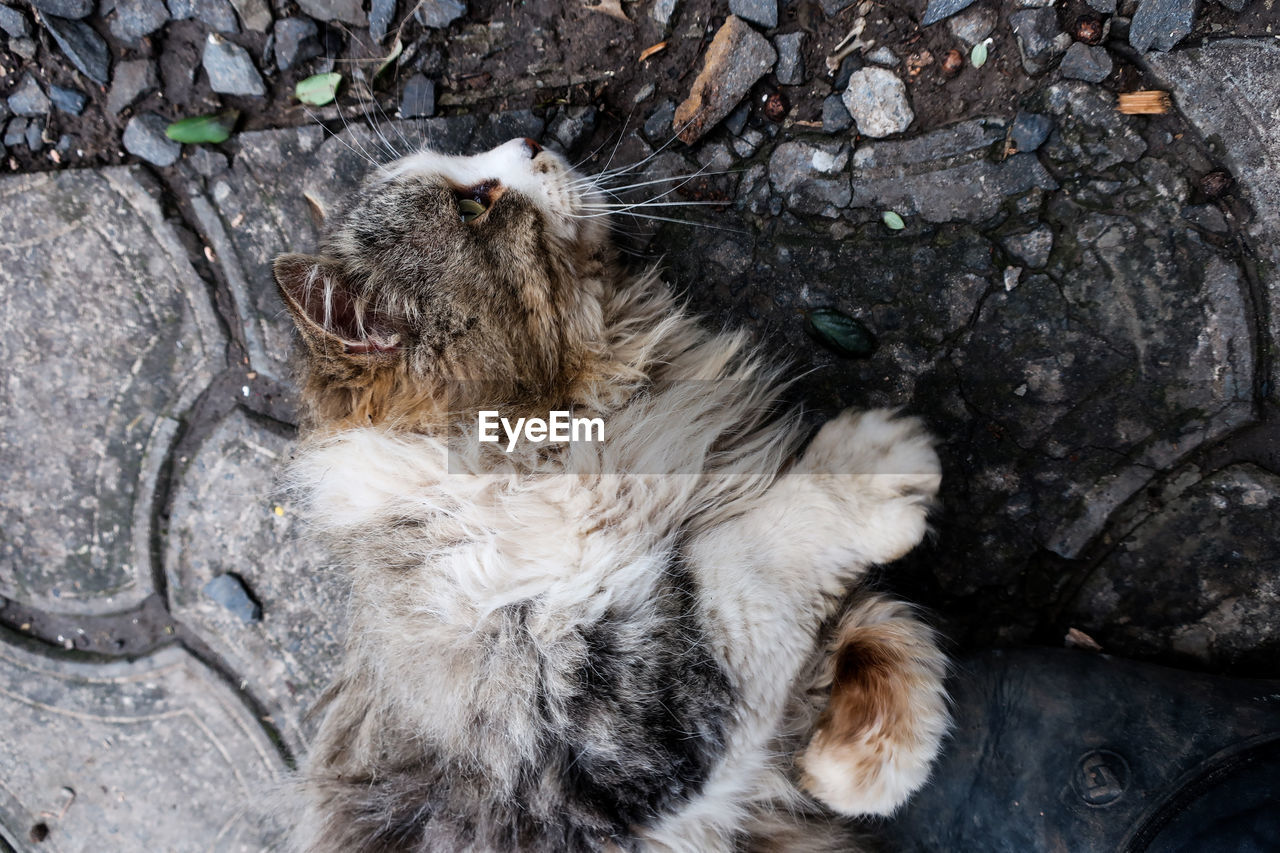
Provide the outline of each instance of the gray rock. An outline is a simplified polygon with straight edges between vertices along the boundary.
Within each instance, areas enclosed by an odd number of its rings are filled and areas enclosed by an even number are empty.
[[[1049,111],[1057,118],[1058,131],[1039,149],[1059,165],[1075,172],[1084,167],[1093,173],[1105,171],[1118,164],[1135,162],[1147,151],[1147,145],[1134,119],[1115,110],[1114,97],[1095,86],[1077,81],[1063,81],[1050,86],[1046,91]]]
[[[528,137],[536,140],[542,137],[545,126],[544,121],[531,110],[525,109],[489,114],[475,130],[469,144],[476,150],[485,150],[507,142],[513,138]]]
[[[9,49],[15,54],[27,60],[31,60],[35,57],[36,51],[36,44],[34,40],[30,38],[17,38],[9,40]]]
[[[370,37],[376,42],[381,42],[385,37],[396,15],[396,0],[371,0],[369,19]]]
[[[134,116],[126,126],[122,139],[125,149],[130,153],[157,166],[168,166],[176,162],[181,152],[181,144],[168,138],[164,133],[169,122],[161,116],[151,113]]]
[[[43,134],[44,126],[43,117],[34,117],[28,120],[24,136],[25,141],[28,148],[31,152],[38,152],[43,146]]]
[[[853,73],[842,96],[844,105],[852,117],[861,135],[878,138],[905,131],[915,118],[907,97],[905,85],[894,73],[883,68],[867,67]]]
[[[1070,43],[1070,37],[1061,32],[1056,11],[1052,8],[1040,8],[1021,11],[1011,14],[1008,19],[1017,41],[1024,69],[1030,74],[1038,74],[1046,70],[1058,56],[1065,52]]]
[[[31,5],[36,9],[45,14],[68,19],[81,19],[88,16],[94,9],[94,0],[31,0]]]
[[[851,197],[850,181],[845,169],[849,160],[848,146],[835,142],[808,143],[795,141],[783,143],[775,148],[769,160],[769,179],[775,191],[783,196],[788,207],[795,212],[820,214],[832,217],[838,215],[838,210],[848,205]]]
[[[1032,152],[1038,149],[1047,139],[1054,126],[1052,118],[1039,114],[1019,111],[1016,116],[1011,131],[1011,140],[1019,152]]]
[[[9,6],[0,4],[0,28],[12,39],[27,38],[31,33],[30,25],[25,14]]]
[[[1034,269],[1043,268],[1048,262],[1054,241],[1052,228],[1042,225],[1028,232],[1004,237],[1001,242],[1004,247],[1012,257],[1027,267]]]
[[[1096,11],[1109,15],[1114,15],[1117,10],[1117,0],[1086,0],[1087,4]]]
[[[110,75],[110,56],[106,42],[90,27],[82,21],[65,19],[51,14],[43,16],[42,20],[45,26],[59,47],[77,69],[99,84],[106,85]]]
[[[801,85],[804,81],[804,68],[801,50],[805,35],[803,31],[776,36],[773,41],[778,55],[775,73],[779,83],[783,85]]]
[[[1132,19],[1129,35],[1130,44],[1138,51],[1145,52],[1153,48],[1159,51],[1168,51],[1190,33],[1194,22],[1196,0],[1142,0]]]
[[[49,97],[55,107],[62,111],[71,115],[81,115],[87,102],[87,96],[78,90],[56,85],[50,85]]]
[[[32,75],[28,71],[23,76],[20,84],[7,99],[8,108],[16,115],[26,117],[47,115],[51,107],[51,102]]]
[[[778,0],[729,0],[730,13],[739,17],[757,24],[767,29],[771,29],[777,26],[778,18]]]
[[[333,571],[323,549],[300,535],[303,526],[299,508],[276,482],[291,451],[292,441],[236,411],[219,424],[181,468],[165,555],[170,610],[218,654],[246,683],[248,691],[266,707],[292,749],[299,749],[307,742],[313,726],[302,719],[330,680],[339,654],[346,578]]]
[[[668,99],[658,106],[650,115],[642,126],[642,130],[646,138],[655,144],[660,144],[670,138],[675,111],[675,104]]]
[[[690,145],[730,114],[755,83],[775,65],[777,55],[769,41],[738,17],[730,15],[718,31],[704,54],[703,65],[691,87],[689,95],[676,109],[672,125],[679,130],[679,139]]]
[[[659,23],[660,26],[666,27],[668,24],[677,4],[677,0],[654,0],[650,13],[651,18]]]
[[[1222,139],[1225,163],[1255,212],[1246,229],[1265,262],[1262,266],[1272,340],[1280,340],[1280,174],[1273,165],[1280,161],[1280,141],[1274,132],[1274,117],[1280,114],[1280,89],[1274,83],[1280,73],[1280,45],[1262,40],[1223,39],[1198,47],[1144,57],[1161,80],[1171,89],[1180,110],[1204,134]],[[1280,362],[1273,361],[1269,397],[1280,399]]]
[[[9,837],[27,838],[27,829],[41,822],[51,828],[50,844],[19,847],[33,851],[56,844],[58,850],[193,850],[193,839],[216,840],[218,850],[264,850],[276,847],[282,829],[263,803],[263,793],[278,785],[286,766],[257,718],[225,680],[176,644],[136,660],[95,662],[60,659],[0,640],[0,713],[5,721],[5,748],[0,751],[0,777],[6,780],[6,796],[0,799],[0,819]]]
[[[467,13],[466,3],[461,0],[426,0],[416,8],[415,16],[421,25],[432,28],[444,28]]]
[[[26,133],[29,122],[27,118],[16,117],[8,120],[4,127],[3,143],[6,148],[14,147],[26,144]]]
[[[1105,48],[1101,46],[1090,46],[1076,41],[1067,51],[1058,68],[1064,77],[1098,83],[1110,75],[1113,67],[1112,59]]]
[[[206,40],[201,61],[207,74],[213,91],[224,94],[263,96],[266,90],[261,77],[247,51],[242,47],[211,33]]]
[[[193,146],[185,159],[198,174],[206,178],[211,178],[224,172],[229,168],[229,160],[225,154],[205,146]]]
[[[237,13],[244,28],[248,30],[259,32],[266,32],[271,26],[273,18],[271,13],[266,4],[265,0],[229,0]]]
[[[1109,650],[1128,655],[1171,655],[1217,670],[1266,660],[1280,642],[1280,558],[1280,477],[1252,465],[1236,465],[1199,479],[1194,469],[1175,481],[1139,525],[1120,540],[1091,575],[1070,609],[1072,618]]]
[[[1249,4],[1250,0],[1215,0],[1223,7],[1231,11],[1239,13]]]
[[[752,129],[747,131],[740,137],[735,138],[732,143],[734,153],[743,158],[748,158],[753,156],[763,142],[765,137],[760,131]]]
[[[972,47],[987,37],[994,29],[998,21],[998,17],[995,11],[986,7],[975,7],[951,18],[948,22],[948,27],[953,36],[968,46]]]
[[[903,215],[917,215],[930,222],[963,221],[981,222],[998,212],[1006,197],[1018,195],[1036,187],[1055,190],[1057,185],[1032,154],[1016,154],[1003,161],[993,161],[986,156],[1005,138],[1004,126],[998,121],[973,120],[965,122],[909,140],[866,144],[855,150],[851,159],[852,188],[851,206],[878,210],[891,209]]]
[[[404,119],[430,117],[435,113],[435,83],[421,73],[411,76],[405,85],[400,99],[399,116]]]
[[[204,585],[203,592],[211,599],[224,607],[244,623],[258,622],[262,617],[262,608],[251,596],[242,579],[234,574],[228,573],[215,576]]]
[[[169,20],[169,13],[162,0],[115,0],[115,10],[110,22],[110,29],[113,35],[122,41],[133,43],[161,28]]]
[[[275,44],[274,49],[277,68],[282,71],[290,68],[299,61],[306,61],[322,54],[323,48],[318,38],[318,29],[315,23],[309,19],[298,17],[278,19],[274,25]]]
[[[744,101],[724,120],[724,127],[732,134],[736,136],[742,133],[750,117],[750,104]]]
[[[853,119],[844,105],[842,96],[838,94],[833,94],[824,99],[822,113],[822,123],[823,131],[829,134],[839,133],[847,130],[853,126]]]
[[[969,7],[975,0],[929,0],[924,16],[921,21],[921,26],[929,26]]]
[[[898,58],[891,49],[886,46],[882,46],[869,52],[866,56],[866,61],[888,67],[896,66],[899,62]]]
[[[55,613],[124,612],[152,594],[152,522],[158,481],[181,419],[223,363],[226,343],[202,282],[155,197],[139,183],[140,168],[65,171],[5,178],[0,185],[6,208],[0,288],[7,298],[0,306],[0,360],[7,365],[9,388],[22,388],[24,405],[0,407],[0,471],[0,526],[6,533],[0,552],[0,595]],[[47,317],[58,312],[57,345],[51,345]]]
[[[854,73],[862,68],[864,64],[859,56],[855,53],[853,53],[843,59],[838,69],[833,81],[833,87],[836,92],[842,92],[847,86],[850,79]]]
[[[228,0],[167,0],[170,16],[176,20],[196,19],[207,25],[214,32],[234,34],[239,30],[238,19],[234,8]]]
[[[153,60],[145,59],[122,61],[117,65],[107,100],[107,111],[115,116],[132,103],[141,95],[155,88],[159,85]]]
[[[1180,213],[1184,219],[1198,227],[1216,234],[1226,234],[1230,232],[1230,227],[1220,209],[1213,205],[1206,204],[1184,207]]]
[[[594,106],[572,106],[564,109],[556,116],[548,128],[548,132],[563,152],[570,152],[587,139],[596,126],[597,112]]]
[[[304,13],[319,21],[339,21],[357,26],[367,26],[368,20],[362,6],[361,0],[299,0],[299,6]]]

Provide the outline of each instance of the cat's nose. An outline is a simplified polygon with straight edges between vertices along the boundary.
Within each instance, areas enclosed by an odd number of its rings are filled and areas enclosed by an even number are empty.
[[[531,138],[526,137],[521,140],[531,159],[539,154],[544,148]]]

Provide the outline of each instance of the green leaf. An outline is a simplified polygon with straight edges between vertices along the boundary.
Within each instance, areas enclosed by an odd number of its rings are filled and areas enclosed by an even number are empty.
[[[988,58],[988,48],[993,39],[989,38],[973,46],[970,57],[973,68],[981,68],[986,62]]]
[[[397,37],[390,52],[384,59],[372,76],[371,82],[378,79],[384,72],[394,64],[403,51],[403,44],[400,38]]]
[[[904,221],[900,215],[893,211],[885,211],[882,215],[882,220],[888,228],[895,231],[902,230],[905,226]]]
[[[335,99],[337,90],[342,78],[342,74],[337,72],[314,75],[298,82],[295,89],[295,95],[300,102],[313,106],[323,106],[330,103]]]
[[[227,140],[233,131],[240,114],[238,110],[231,109],[218,114],[186,118],[169,124],[165,132],[170,139],[186,144],[215,144]]]
[[[815,308],[806,313],[807,331],[821,343],[839,354],[852,357],[869,357],[876,348],[876,340],[873,334],[863,323],[833,308]]]

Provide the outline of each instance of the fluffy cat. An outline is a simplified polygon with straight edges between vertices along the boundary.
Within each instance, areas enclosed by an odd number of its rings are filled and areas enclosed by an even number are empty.
[[[868,566],[897,559],[921,541],[941,473],[929,438],[918,421],[883,411],[844,414],[826,424],[804,450],[798,420],[777,411],[781,376],[738,335],[702,330],[654,274],[626,275],[610,244],[597,185],[530,140],[515,140],[471,158],[418,152],[372,175],[331,230],[320,255],[281,255],[274,275],[302,337],[305,434],[290,475],[315,527],[351,576],[349,631],[339,674],[322,703],[319,731],[299,773],[295,847],[308,851],[810,851],[858,849],[843,815],[888,814],[925,781],[948,724],[941,655],[933,634],[906,605],[875,594],[849,595]],[[481,409],[512,416],[563,409],[605,421],[604,441],[506,446],[476,440]]]

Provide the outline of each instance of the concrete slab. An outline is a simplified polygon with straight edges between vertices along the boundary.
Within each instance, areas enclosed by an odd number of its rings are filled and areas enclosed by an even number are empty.
[[[268,712],[293,752],[302,751],[311,728],[302,718],[329,682],[338,654],[345,610],[345,580],[329,567],[325,551],[301,538],[299,509],[276,485],[289,455],[292,439],[237,410],[214,429],[192,458],[176,460],[180,478],[173,502],[164,558],[171,613],[210,647]],[[261,610],[255,619],[251,606],[237,613],[233,607],[244,599]],[[214,580],[238,597],[220,592]]]
[[[0,595],[56,612],[101,613],[131,608],[152,592],[150,537],[156,478],[183,413],[223,363],[224,338],[208,300],[207,287],[195,272],[140,169],[117,168],[11,177],[0,181],[0,205],[5,212],[0,242],[0,360],[6,367],[0,418]]]
[[[8,636],[0,636],[0,835],[18,850],[97,853],[119,851],[262,851],[280,835],[263,806],[283,771],[283,762],[258,724],[228,686],[185,651],[173,646],[133,662],[89,663],[42,656],[12,643]]]

